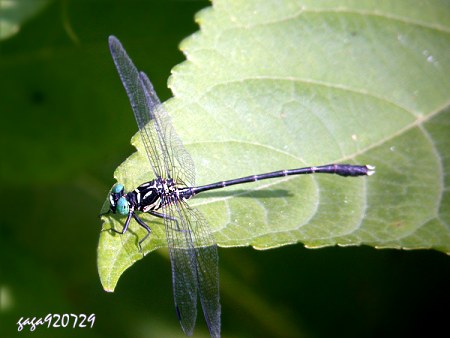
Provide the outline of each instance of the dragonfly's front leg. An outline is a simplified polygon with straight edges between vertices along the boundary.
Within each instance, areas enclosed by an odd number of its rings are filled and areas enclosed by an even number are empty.
[[[135,214],[133,212],[133,216],[134,218],[140,226],[142,226],[147,232],[147,233],[142,240],[138,241],[140,242],[138,243],[140,252],[142,252],[142,247],[141,245],[147,238],[151,233],[151,230],[149,226],[144,222]]]
[[[109,229],[112,231],[116,233],[118,233],[122,235],[128,230],[129,225],[131,218],[134,214],[134,209],[130,209],[130,210],[127,217],[125,224],[122,230],[123,231],[119,231],[113,228]]]
[[[109,229],[111,230],[122,235],[127,231],[132,217],[136,220],[138,224],[144,228],[147,232],[143,239],[138,242],[139,247],[139,251],[142,252],[142,248],[141,244],[145,241],[150,234],[151,230],[148,225],[143,222],[134,212],[134,209],[130,209],[130,212],[129,212],[124,226],[121,232],[113,228]]]
[[[150,214],[156,217],[158,217],[164,219],[168,219],[174,222],[176,226],[175,227],[173,230],[181,232],[185,231],[179,227],[179,225],[178,220],[174,217],[160,213],[153,211],[149,211]]]

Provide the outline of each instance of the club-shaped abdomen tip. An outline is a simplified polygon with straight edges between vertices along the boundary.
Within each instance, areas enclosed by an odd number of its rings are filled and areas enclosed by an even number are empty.
[[[375,174],[375,166],[370,165],[366,165],[367,170],[368,168],[367,175],[367,176],[371,176],[371,175]]]

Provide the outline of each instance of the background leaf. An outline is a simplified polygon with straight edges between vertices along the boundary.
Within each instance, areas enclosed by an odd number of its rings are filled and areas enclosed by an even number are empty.
[[[388,4],[365,4],[349,2],[345,6],[287,1],[281,7],[277,1],[261,3],[249,1],[232,5],[226,1],[216,1],[213,8],[204,10],[197,17],[201,31],[185,40],[181,47],[188,60],[174,69],[169,84],[176,96],[165,105],[175,118],[177,129],[197,164],[198,185],[281,169],[338,162],[369,163],[377,166],[377,174],[369,178],[347,179],[327,176],[292,177],[229,188],[199,195],[191,203],[199,208],[210,222],[218,244],[225,247],[250,245],[263,249],[300,242],[309,247],[368,244],[372,246],[410,249],[431,248],[450,253],[449,209],[445,203],[448,182],[444,181],[450,165],[443,160],[448,156],[448,117],[450,64],[447,53],[449,27],[443,17],[434,15],[435,11]],[[129,190],[153,178],[140,139],[137,135],[133,142],[140,153],[132,156],[116,170],[115,177]],[[136,236],[125,239],[131,244],[123,247],[123,261],[110,261],[110,253],[99,251],[99,261],[117,276],[139,257]],[[164,245],[164,231],[157,230],[144,248],[146,253]],[[119,242],[118,236],[103,231],[100,246]],[[135,223],[132,231],[141,239],[145,232]],[[111,226],[120,229],[124,226],[116,219]],[[143,216],[148,224],[155,222],[153,216]],[[114,283],[104,287],[113,290]],[[131,260],[125,252],[135,257]]]
[[[0,40],[3,40],[12,37],[20,31],[21,27],[26,20],[37,13],[44,7],[49,4],[49,0],[4,0],[0,2]]]
[[[162,102],[173,96],[166,84],[170,70],[187,58],[178,49],[179,41],[200,29],[193,21],[194,13],[212,4],[205,1],[54,1],[24,22],[16,35],[0,42],[0,140],[3,155],[0,167],[2,217],[0,223],[0,337],[17,337],[17,321],[22,317],[38,317],[53,313],[96,313],[96,322],[92,329],[36,328],[32,337],[157,337],[184,337],[174,311],[169,259],[163,247],[130,268],[112,293],[106,293],[99,281],[96,263],[97,245],[101,224],[97,216],[114,181],[111,173],[134,150],[129,141],[136,128],[128,101],[115,71],[107,45],[107,36],[113,34],[119,37],[137,65],[149,75]],[[448,330],[450,259],[437,250],[376,250],[367,246],[310,250],[301,245],[290,245],[274,250],[257,251],[247,247],[228,249],[219,248],[223,335],[245,337],[379,337],[430,336]],[[449,14],[447,1],[396,2],[301,1],[311,11],[311,4],[340,8],[342,13],[350,6],[377,12],[389,5],[392,16],[407,12],[419,22],[433,22],[433,27],[443,27]],[[168,108],[178,133],[194,157],[196,132],[201,129],[203,139],[209,130],[228,129],[231,122],[243,122],[227,116],[235,110],[228,108],[220,121],[197,110],[192,114],[168,101]],[[211,145],[210,165],[196,157],[198,183],[256,172],[254,159],[240,158],[236,168]],[[336,158],[334,147],[315,145],[301,127],[300,158],[283,157],[280,165],[318,162]],[[437,154],[446,154],[448,117],[436,108],[436,114],[415,130],[431,130]],[[244,23],[264,9],[260,5],[250,14],[241,7],[253,5],[247,1],[213,2],[223,15]],[[220,226],[220,214],[212,215],[205,203],[237,195],[232,191],[229,195],[214,195],[192,200],[208,215],[211,227]],[[414,88],[434,79],[417,77],[415,84],[403,82],[394,91],[399,92],[407,85],[404,96],[421,97],[424,93],[414,92]],[[430,56],[418,55],[430,45],[414,37],[404,48],[421,60]],[[398,192],[409,178],[394,166],[386,175]],[[448,198],[443,192],[441,206],[436,212],[442,220],[448,219]],[[447,45],[448,29],[429,29],[430,37],[443,36],[441,47]],[[208,336],[207,328],[199,314],[194,336]],[[297,198],[314,179],[297,180],[298,191],[288,198]],[[412,168],[419,160],[411,143],[409,156],[397,156],[395,160],[410,159]],[[376,161],[378,172],[366,181],[373,185],[385,171],[379,171],[385,156]],[[251,200],[263,198],[278,201],[261,188]],[[341,180],[347,185],[353,180],[334,177],[328,182],[319,181],[320,187]],[[292,3],[280,2],[269,11],[275,13]],[[313,158],[302,158],[310,146],[317,151]],[[285,134],[272,135],[271,145]],[[426,95],[433,95],[438,88],[432,86]],[[258,96],[262,108],[267,103],[264,97]],[[449,57],[438,60],[433,53],[434,59],[445,65]],[[153,231],[163,229],[152,220]],[[332,73],[338,71],[344,64],[335,64]],[[399,200],[411,193],[410,189],[398,196]],[[448,156],[443,155],[442,166],[446,168]],[[277,164],[271,162],[266,169],[273,170]],[[244,101],[235,102],[242,112]],[[365,53],[379,55],[378,48]],[[132,242],[140,234],[129,233]],[[383,62],[395,57],[393,50]],[[393,195],[388,202],[395,202],[398,197]],[[382,222],[379,230],[389,230]],[[197,62],[189,67],[204,67]],[[347,23],[337,16],[337,22]],[[447,187],[447,177],[441,179]],[[420,71],[410,68],[407,73]],[[20,335],[28,335],[26,328]],[[426,169],[421,175],[430,175]]]

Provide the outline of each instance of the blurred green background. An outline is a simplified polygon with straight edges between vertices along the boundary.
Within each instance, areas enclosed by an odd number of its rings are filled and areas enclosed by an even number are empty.
[[[101,224],[97,216],[110,186],[114,183],[112,176],[115,168],[134,151],[129,142],[136,129],[129,104],[112,62],[107,45],[107,35],[114,34],[123,42],[135,63],[149,75],[162,101],[172,96],[166,84],[171,68],[185,59],[177,47],[181,40],[199,29],[194,20],[195,13],[210,4],[206,1],[43,1],[42,6],[34,9],[30,1],[23,1],[17,12],[8,12],[1,0],[1,19],[9,15],[22,27],[18,33],[0,42],[0,135],[2,154],[0,170],[2,214],[0,220],[0,337],[28,336],[39,337],[184,337],[174,312],[169,260],[164,252],[151,254],[124,274],[114,294],[102,291],[96,268],[96,250]],[[367,247],[308,250],[298,245],[260,252],[249,248],[219,249],[220,258],[223,337],[379,337],[432,336],[431,332],[446,332],[450,306],[450,260],[444,254],[432,251],[375,250]],[[96,314],[94,328],[38,328],[30,334],[28,327],[18,334],[16,323],[20,317],[43,317],[49,313]],[[194,336],[209,336],[201,312]]]

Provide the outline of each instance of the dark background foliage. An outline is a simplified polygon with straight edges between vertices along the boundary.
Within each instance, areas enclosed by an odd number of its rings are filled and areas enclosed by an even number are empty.
[[[127,99],[116,74],[107,46],[107,36],[113,34],[119,37],[137,64],[146,71],[163,101],[172,95],[165,85],[171,68],[185,59],[177,47],[181,40],[199,29],[192,19],[197,11],[209,5],[206,1],[72,1],[52,2],[28,21],[17,35],[0,43],[0,135],[2,154],[0,169],[2,215],[0,221],[0,337],[26,336],[41,337],[152,337],[183,336],[173,309],[169,260],[164,252],[151,254],[124,274],[114,294],[102,291],[96,268],[96,249],[101,223],[97,216],[109,188],[113,183],[112,172],[133,150],[129,142],[136,128]],[[220,249],[223,336],[255,337],[260,336],[351,337],[430,335],[431,332],[446,331],[450,300],[450,261],[444,254],[432,251],[376,250],[368,247],[307,250],[301,244],[263,252],[247,248]],[[49,313],[96,313],[94,329],[48,329],[41,327],[31,334],[26,330],[18,334],[16,323],[20,317],[41,317]],[[205,325],[200,314],[195,335],[208,336]]]

